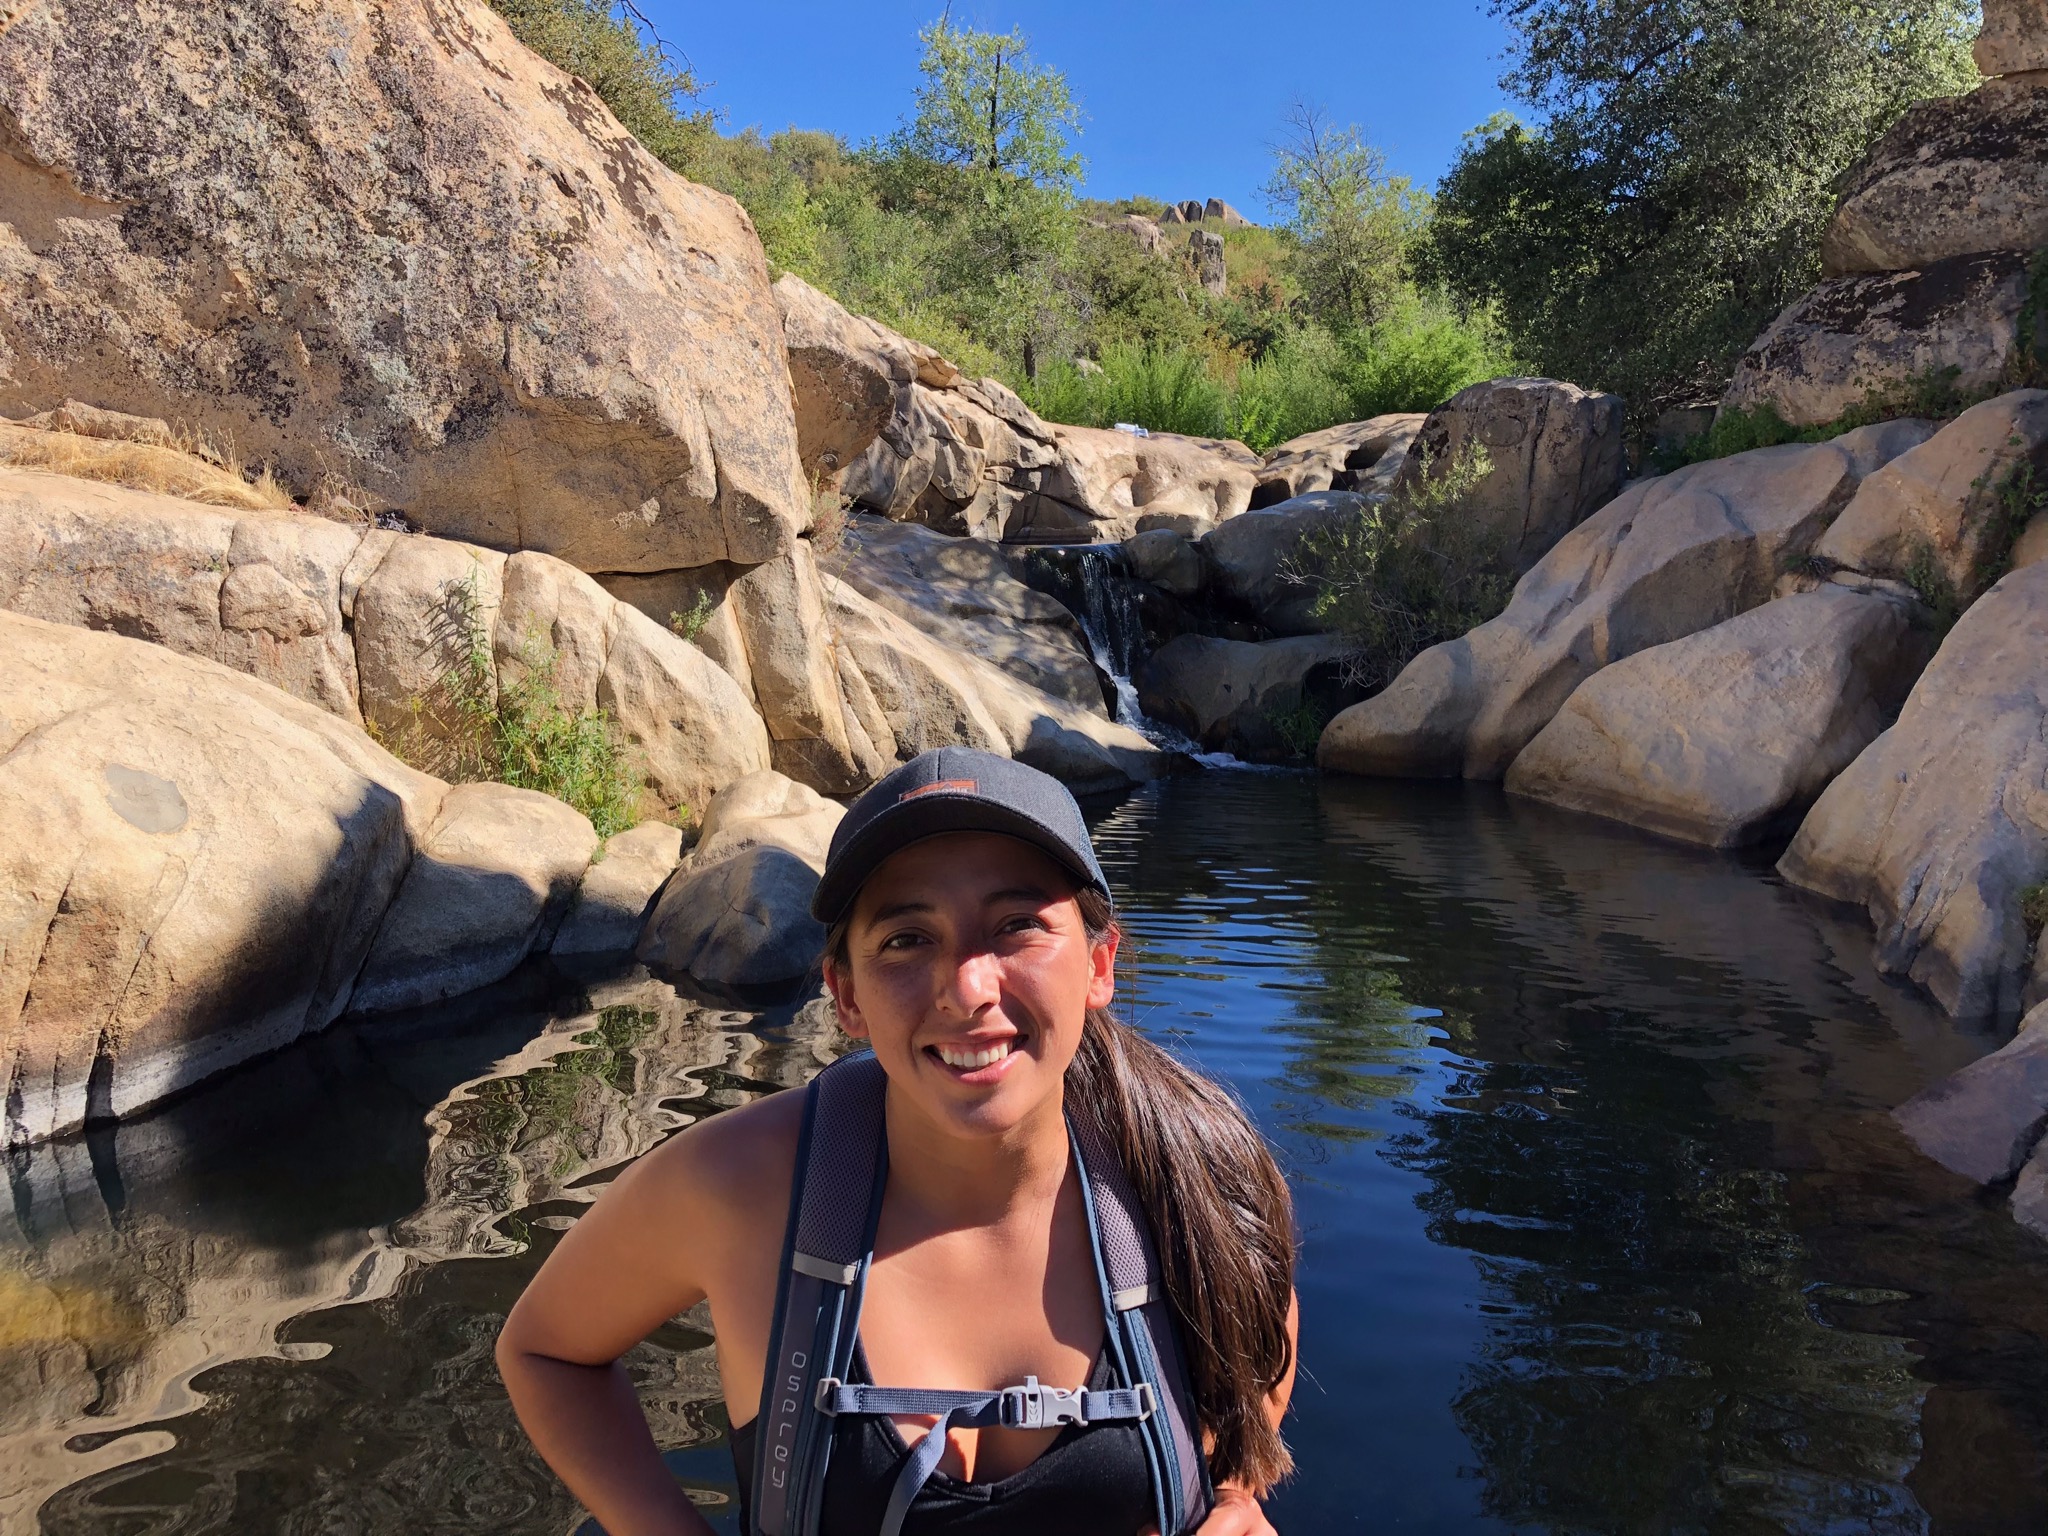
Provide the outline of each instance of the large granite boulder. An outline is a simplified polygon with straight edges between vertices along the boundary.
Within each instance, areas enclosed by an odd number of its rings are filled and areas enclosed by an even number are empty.
[[[1823,425],[1876,397],[1904,389],[1917,379],[1946,374],[1960,393],[1993,390],[2009,376],[2027,291],[2027,255],[2019,251],[1954,256],[1915,271],[1850,275],[1825,282],[1787,307],[1738,361],[1721,406],[1728,410],[1772,408],[1797,427]]]
[[[532,953],[547,950],[599,842],[589,820],[571,807],[548,795],[495,783],[469,783],[449,788],[378,931],[354,988],[350,1008],[357,1013],[391,1012],[438,1002],[475,990],[509,974]]]
[[[1853,431],[1825,444],[1780,446],[1696,464],[1666,476],[1639,481],[1571,532],[1521,579],[1505,612],[1465,636],[1422,652],[1383,692],[1341,713],[1324,732],[1317,760],[1331,771],[1390,776],[1497,779],[1589,676],[1630,655],[1711,628],[1772,598],[1783,563],[1810,550],[1866,476],[1933,434],[1927,422],[1899,421]]]
[[[580,960],[628,956],[635,948],[658,895],[677,868],[681,856],[683,836],[681,829],[662,822],[645,822],[607,840],[584,875],[573,902],[553,940],[550,953],[559,959]]]
[[[1931,653],[1928,637],[1910,603],[1828,585],[1765,604],[1695,635],[1640,651],[1592,674],[1515,759],[1504,780],[1507,791],[1713,847],[1736,847],[1787,833],[1828,783],[1890,723]]]
[[[1396,413],[1333,426],[1288,441],[1268,452],[1259,470],[1250,504],[1253,509],[1271,506],[1311,492],[1333,489],[1371,493],[1389,489],[1427,417],[1425,413]]]
[[[786,555],[743,572],[729,589],[729,599],[744,646],[755,695],[771,739],[771,764],[781,771],[827,793],[854,793],[886,772],[886,752],[863,735],[844,707],[836,654],[813,548],[808,540],[798,542]]]
[[[1180,730],[1207,750],[1232,754],[1252,761],[1280,761],[1300,756],[1313,745],[1329,702],[1356,700],[1360,690],[1347,689],[1341,674],[1352,643],[1335,636],[1306,635],[1256,644],[1184,634],[1157,648],[1136,680],[1140,702],[1147,716]]]
[[[1369,502],[1364,493],[1322,490],[1236,517],[1202,536],[1197,545],[1210,571],[1210,589],[1221,602],[1283,636],[1321,633],[1325,624],[1314,612],[1319,590],[1307,578],[1313,555],[1304,547],[1312,538],[1360,516]]]
[[[1158,777],[1169,769],[1173,759],[1132,728],[1034,688],[990,662],[949,646],[862,595],[851,583],[828,575],[823,583],[841,661],[841,678],[849,716],[860,718],[877,743],[886,735],[890,761],[904,761],[930,748],[957,743],[1009,755],[1049,773],[1079,793],[1119,788]]]
[[[1979,71],[1988,77],[2048,70],[2048,0],[1984,0],[1982,29],[1972,51]]]
[[[2021,1011],[2033,941],[2021,906],[2024,891],[2048,877],[2048,668],[2048,564],[2037,564],[2006,576],[1962,615],[1906,703],[1898,720],[1828,787],[1801,827],[1778,868],[1794,883],[1867,908],[1877,929],[1876,959],[1880,969],[1921,983],[1954,1016],[2016,1017]]]
[[[451,685],[459,672],[488,693],[544,664],[558,703],[572,714],[602,707],[611,715],[651,796],[667,811],[700,811],[720,787],[769,763],[770,740],[748,691],[697,648],[613,597],[588,576],[554,557],[529,551],[510,556],[454,541],[269,510],[227,510],[63,476],[0,469],[0,607],[54,622],[136,636],[246,672],[354,723],[367,724],[388,743],[435,770],[453,769],[463,721]],[[479,677],[471,659],[479,646],[489,658]],[[828,672],[825,687],[835,712],[839,696]]]
[[[1037,495],[1024,500],[1003,534],[1011,542],[1119,541],[1136,533],[1143,518],[1189,516],[1220,521],[1238,516],[1249,504],[1260,460],[1237,442],[1157,433],[1141,437],[1129,432],[1061,425],[1051,428],[1059,458],[1041,477]]]
[[[898,395],[898,405],[874,442],[841,476],[841,492],[854,503],[899,521],[917,521],[947,534],[996,539],[1005,538],[1021,504],[1037,493],[1045,472],[1059,458],[1053,430],[997,380],[959,380],[945,387],[916,381]]]
[[[854,516],[839,547],[819,560],[821,568],[944,644],[993,663],[1025,683],[1083,709],[1107,713],[1102,687],[1081,625],[1062,603],[1025,585],[1012,572],[1001,549],[984,541],[951,538],[915,524],[900,524],[869,515]]]
[[[58,1135],[92,1118],[129,1115],[204,1078],[325,1026],[345,1011],[381,920],[441,807],[445,786],[404,766],[343,720],[251,677],[141,641],[0,612],[0,917],[0,1075],[7,1083],[5,1141]]]
[[[708,809],[698,846],[665,890],[639,943],[638,957],[650,966],[723,988],[765,987],[788,983],[805,975],[819,959],[826,933],[808,912],[833,831],[844,813],[841,807],[779,774],[764,771],[727,787]]]
[[[2040,83],[1995,80],[1966,95],[1925,101],[1910,108],[1879,141],[1858,169],[1822,240],[1822,259],[1827,276],[1920,270],[1945,259],[1991,251],[2025,251],[2048,245],[2048,77]]]
[[[2015,1176],[2027,1161],[2048,1122],[2048,1006],[2037,1007],[2026,1016],[2012,1041],[1915,1096],[1892,1113],[1921,1151],[1944,1166],[1980,1184],[1997,1184]]]
[[[756,233],[736,201],[672,174],[617,123],[589,86],[531,55],[483,0],[389,0],[373,7],[304,6],[289,0],[138,8],[121,0],[51,0],[12,14],[0,37],[0,111],[7,123],[0,196],[0,411],[23,415],[70,399],[183,423],[274,469],[301,496],[334,486],[372,507],[398,507],[429,530],[503,548],[541,548],[587,570],[653,570],[774,557],[808,519],[780,322]]]
[[[2048,489],[2048,391],[2024,389],[1973,406],[1923,444],[1901,455],[1862,483],[1846,509],[1815,547],[1815,554],[1836,565],[1870,575],[1902,579],[1930,560],[1964,603],[1974,599],[2012,556],[2023,529],[2013,521],[2031,511],[2023,483],[2029,474],[2034,491]]]
[[[1188,600],[1199,596],[1208,583],[1208,569],[1196,544],[1180,532],[1168,527],[1157,527],[1134,535],[1122,544],[1128,570],[1133,578],[1150,584],[1176,598]]]
[[[1463,498],[1459,516],[1481,522],[1497,537],[1516,572],[1526,570],[1570,530],[1614,497],[1623,482],[1625,406],[1622,398],[1547,379],[1503,378],[1472,385],[1428,415],[1405,461],[1400,482],[1448,473],[1469,448],[1484,450],[1492,470]]]

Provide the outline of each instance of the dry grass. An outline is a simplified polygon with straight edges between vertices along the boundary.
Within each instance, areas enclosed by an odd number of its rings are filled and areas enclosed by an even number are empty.
[[[74,431],[45,429],[0,421],[0,463],[115,484],[211,505],[244,510],[289,510],[294,500],[265,467],[252,479],[244,475],[233,456],[194,442],[183,446],[85,435]]]

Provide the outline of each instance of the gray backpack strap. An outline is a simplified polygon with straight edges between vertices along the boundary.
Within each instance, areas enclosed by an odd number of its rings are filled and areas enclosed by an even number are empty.
[[[1109,1316],[1109,1338],[1123,1381],[1150,1385],[1160,1410],[1144,1421],[1161,1533],[1165,1536],[1183,1536],[1199,1527],[1213,1504],[1213,1491],[1202,1446],[1197,1411],[1170,1302],[1165,1293],[1149,1223],[1113,1144],[1085,1112],[1070,1115],[1070,1132],[1080,1157],[1086,1206]]]
[[[756,1536],[808,1536],[815,1531],[831,1442],[831,1420],[816,1410],[819,1382],[849,1375],[861,1295],[886,1166],[883,1114],[886,1079],[875,1057],[865,1053],[840,1059],[823,1071],[809,1085],[757,1425],[752,1512]]]

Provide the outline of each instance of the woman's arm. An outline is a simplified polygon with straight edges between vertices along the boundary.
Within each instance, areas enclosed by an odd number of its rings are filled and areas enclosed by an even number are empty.
[[[708,1287],[698,1259],[729,1239],[715,1181],[707,1178],[695,1127],[626,1170],[566,1234],[510,1313],[497,1343],[496,1360],[522,1425],[539,1452],[611,1536],[709,1536],[710,1529],[662,1462],[621,1356],[665,1322],[704,1299]]]
[[[1258,1500],[1264,1490],[1254,1490],[1235,1480],[1217,1484],[1215,1508],[1197,1531],[1197,1536],[1277,1536]],[[1290,1404],[1298,1360],[1298,1294],[1291,1295],[1286,1324],[1289,1341],[1289,1363],[1285,1373],[1266,1398],[1266,1411],[1273,1426],[1277,1430]]]

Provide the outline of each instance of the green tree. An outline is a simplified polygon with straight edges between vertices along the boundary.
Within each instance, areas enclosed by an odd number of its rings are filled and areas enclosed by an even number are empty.
[[[1818,246],[1840,179],[1913,101],[1967,89],[1976,79],[1967,51],[1977,8],[1967,0],[1493,0],[1515,35],[1503,86],[1540,115],[1533,128],[1504,115],[1475,130],[1439,190],[1424,268],[1462,297],[1496,304],[1514,350],[1539,371],[1626,393],[1641,420],[1665,405],[1718,395],[1741,351],[1784,305],[1819,278]]]
[[[1431,199],[1404,177],[1387,175],[1384,153],[1364,141],[1356,127],[1336,128],[1320,110],[1299,103],[1287,114],[1292,136],[1275,150],[1275,168],[1264,195],[1284,216],[1297,243],[1291,263],[1308,315],[1339,331],[1372,326],[1387,316],[1406,282],[1410,254],[1429,221]]]

